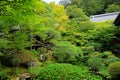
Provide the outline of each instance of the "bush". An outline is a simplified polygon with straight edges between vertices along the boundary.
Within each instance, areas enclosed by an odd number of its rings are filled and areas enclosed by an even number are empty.
[[[39,73],[38,78],[37,76],[37,80],[84,80],[82,79],[89,80],[87,79],[93,80],[97,80],[97,79],[101,80],[103,79],[99,76],[94,75],[87,72],[86,73],[86,69],[85,71],[82,69],[76,66],[73,66],[69,64],[52,64],[50,65],[49,65],[42,69],[41,70]]]
[[[105,9],[106,13],[115,12],[119,12],[120,10],[120,6],[119,5],[111,4],[111,6],[110,4],[106,10]]]
[[[77,80],[81,79],[80,75],[82,75],[78,72],[79,70],[79,69],[70,65],[64,64],[52,64],[54,65],[49,65],[42,69],[39,74],[38,76],[38,80],[64,80],[69,79],[67,80],[72,79]]]
[[[107,51],[106,51],[102,53],[101,52],[100,57],[104,59],[105,58],[107,58],[111,56],[115,56],[111,53],[113,52]]]
[[[98,56],[104,60],[104,63],[107,67],[112,63],[120,60],[120,59],[112,54],[112,52],[108,51],[106,51],[102,53]]]
[[[109,66],[109,74],[110,74],[112,78],[119,78],[120,76],[120,61],[116,61],[118,62],[111,63]]]
[[[41,68],[41,67],[36,66],[38,67],[29,68],[30,73],[36,75],[38,75],[39,71]]]
[[[82,51],[81,48],[77,47],[74,45],[73,45],[70,43],[66,41],[62,41],[57,43],[56,44],[52,49],[53,53],[53,58],[54,58],[56,62],[67,62],[65,63],[73,62],[77,60],[76,57],[79,57],[77,56],[82,55]]]
[[[112,57],[108,57],[104,62],[108,67],[111,63],[118,61],[120,61],[120,59],[114,56],[110,56]]]
[[[100,58],[94,57],[90,57],[88,60],[88,64],[92,69],[93,70],[98,71],[104,67],[104,64],[102,59]]]

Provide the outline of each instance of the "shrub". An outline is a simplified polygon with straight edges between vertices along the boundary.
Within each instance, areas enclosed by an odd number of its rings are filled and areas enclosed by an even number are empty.
[[[39,73],[38,78],[37,76],[37,80],[84,80],[82,79],[89,80],[87,79],[94,80],[98,80],[96,79],[102,80],[102,78],[100,77],[87,72],[80,68],[79,67],[68,64],[53,64],[49,65],[42,69],[41,70]]]
[[[120,61],[120,59],[114,56],[110,56],[112,57],[107,57],[109,58],[105,60],[104,63],[108,66],[112,63],[118,61]]]
[[[102,59],[100,58],[94,57],[90,57],[88,60],[88,64],[92,69],[93,70],[98,71],[104,67],[104,64]]]
[[[110,74],[112,78],[119,78],[120,76],[120,61],[116,61],[118,62],[114,62],[109,65],[109,74]]]
[[[39,71],[41,68],[41,67],[36,66],[38,67],[29,68],[30,73],[36,75],[38,75]]]
[[[111,56],[115,56],[111,53],[113,52],[107,51],[106,51],[100,54],[101,59],[102,58],[107,58]]]
[[[69,79],[67,80],[72,79],[78,80],[81,79],[80,74],[78,71],[79,71],[79,69],[70,65],[64,64],[52,64],[54,65],[49,65],[42,69],[39,74],[38,76],[38,80],[64,80]]]
[[[66,41],[62,41],[57,43],[56,44],[52,49],[53,53],[53,58],[54,56],[55,61],[60,62],[73,62],[77,60],[76,57],[80,55],[82,55],[82,51],[81,48],[77,47],[74,45],[73,45],[70,43]]]
[[[106,10],[105,9],[106,13],[115,12],[116,12],[120,11],[120,6],[115,4],[111,4],[111,6],[110,4]]]
[[[116,61],[119,61],[120,59],[112,54],[112,52],[108,51],[106,51],[102,53],[98,56],[104,60],[104,64],[108,67],[110,63],[112,63]]]

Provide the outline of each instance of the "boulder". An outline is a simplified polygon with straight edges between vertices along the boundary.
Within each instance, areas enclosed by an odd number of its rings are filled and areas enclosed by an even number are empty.
[[[30,73],[24,73],[20,75],[15,79],[18,80],[34,80],[36,76]]]

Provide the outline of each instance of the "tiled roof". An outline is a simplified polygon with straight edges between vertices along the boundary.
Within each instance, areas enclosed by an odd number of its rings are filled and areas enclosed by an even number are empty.
[[[90,21],[95,22],[101,22],[109,20],[113,20],[117,17],[120,12],[112,12],[114,13],[109,13],[97,15],[94,15],[90,16]]]

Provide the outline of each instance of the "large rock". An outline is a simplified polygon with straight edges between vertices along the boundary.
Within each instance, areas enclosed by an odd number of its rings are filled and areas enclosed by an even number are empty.
[[[31,60],[33,61],[28,62],[28,66],[29,68],[34,67],[38,66],[37,65],[37,61],[35,60]]]
[[[25,73],[21,74],[20,76],[18,76],[16,80],[34,80],[36,76],[30,73]]]

